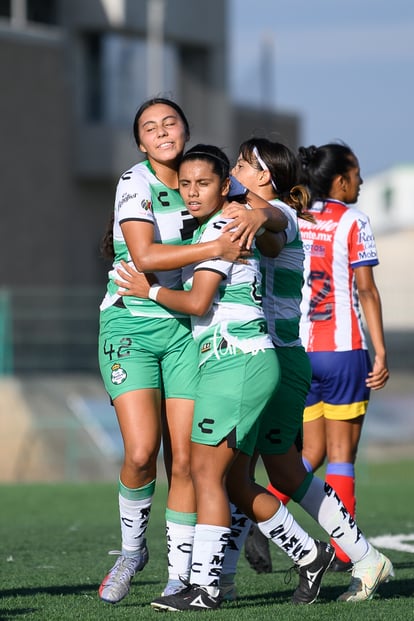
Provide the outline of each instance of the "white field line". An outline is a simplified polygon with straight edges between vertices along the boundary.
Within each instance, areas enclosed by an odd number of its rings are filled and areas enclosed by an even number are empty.
[[[398,534],[392,535],[390,534],[369,538],[370,543],[376,547],[381,549],[382,548],[391,549],[397,551],[407,552],[414,553],[414,533],[409,534]]]

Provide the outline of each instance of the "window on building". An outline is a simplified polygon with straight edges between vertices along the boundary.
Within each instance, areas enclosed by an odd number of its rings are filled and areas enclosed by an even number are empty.
[[[11,17],[11,0],[0,0],[0,17]]]
[[[148,94],[147,65],[147,44],[146,39],[113,33],[96,33],[87,35],[85,43],[85,66],[86,118],[90,121],[104,122],[112,125],[129,126],[138,107],[146,97],[167,94],[171,96],[176,89],[177,79],[177,62],[175,48],[168,44],[163,45],[162,64],[162,92]]]
[[[57,4],[56,0],[26,0],[26,13],[27,21],[51,25],[57,25]]]
[[[23,0],[0,0],[0,17],[4,17],[12,19],[17,25],[23,28],[29,22],[50,25],[57,25],[57,0]]]
[[[191,109],[191,114],[192,124],[197,127],[204,127],[208,109],[208,103],[206,100],[207,87],[210,82],[209,67],[209,54],[207,49],[201,47],[187,46],[180,47],[180,63],[181,67],[180,78],[180,92],[184,110]]]

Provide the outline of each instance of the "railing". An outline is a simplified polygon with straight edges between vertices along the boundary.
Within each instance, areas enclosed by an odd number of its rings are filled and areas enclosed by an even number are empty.
[[[1,289],[0,292],[0,375],[7,375],[12,373],[14,368],[13,361],[13,352],[12,341],[13,341],[11,320],[10,301],[10,295],[7,290]]]
[[[0,375],[9,375],[13,373],[40,372],[81,373],[86,372],[99,373],[98,362],[98,348],[99,307],[104,291],[103,287],[90,288],[86,287],[76,288],[48,288],[27,287],[23,288],[0,289]],[[389,364],[392,370],[414,370],[414,332],[413,328],[389,329],[385,323],[386,340],[389,354]],[[414,308],[412,300],[409,308]]]
[[[97,347],[99,312],[99,305],[103,295],[103,288],[43,288],[27,287],[1,291],[0,299],[0,374],[36,371],[53,372],[89,371],[96,372],[98,368],[97,357]]]

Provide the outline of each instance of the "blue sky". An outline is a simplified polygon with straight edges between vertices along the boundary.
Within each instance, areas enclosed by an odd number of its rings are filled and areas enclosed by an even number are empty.
[[[370,175],[401,163],[414,163],[414,0],[295,0],[229,0],[229,36],[230,58],[229,73],[232,96],[238,101],[257,104],[265,100],[280,110],[295,112],[302,118],[301,144],[323,144],[339,138],[349,144],[359,158],[363,175]],[[271,71],[262,62],[263,50],[267,50]],[[265,88],[263,74],[273,76]]]

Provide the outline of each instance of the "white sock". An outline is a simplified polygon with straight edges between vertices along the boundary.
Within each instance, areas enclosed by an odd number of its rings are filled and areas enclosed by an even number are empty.
[[[143,494],[142,490],[147,489],[153,491],[153,486],[148,486],[135,490],[130,490],[121,484],[121,489],[118,496],[119,500],[119,508],[121,529],[122,547],[122,553],[126,556],[133,556],[145,546],[145,536],[149,518],[153,495],[152,493],[144,498],[138,498]],[[126,497],[127,493],[129,497]]]
[[[232,525],[230,536],[226,549],[222,569],[222,577],[229,575],[234,576],[236,573],[237,564],[246,539],[251,526],[252,521],[232,503],[230,503]]]
[[[218,596],[219,591],[218,587],[225,551],[231,530],[227,527],[202,524],[197,524],[195,527],[192,564],[190,579],[191,584],[196,584],[205,587],[214,587],[214,592],[209,593],[214,596]]]
[[[294,563],[300,565],[306,565],[312,562],[316,557],[317,551],[314,539],[307,534],[297,523],[284,505],[282,503],[277,512],[267,521],[258,523],[258,527],[265,536],[270,539],[291,558]]]
[[[339,497],[330,485],[324,482],[317,477],[314,477],[307,491],[299,504],[303,507],[338,544],[354,563],[360,560],[366,555],[369,548],[369,543],[359,529],[356,523],[344,506]]]
[[[168,520],[166,522],[166,532],[168,551],[168,579],[171,580],[189,579],[191,567],[193,545],[195,529],[195,525],[187,524],[181,524]],[[196,517],[194,513],[194,522]]]

